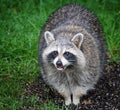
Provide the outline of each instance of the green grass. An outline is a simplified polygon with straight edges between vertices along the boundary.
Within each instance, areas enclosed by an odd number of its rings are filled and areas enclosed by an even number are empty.
[[[19,1],[19,0],[14,1],[12,0],[1,0],[0,3],[0,109],[3,110],[8,110],[25,109],[24,106],[28,106],[30,105],[33,107],[32,110],[54,110],[55,108],[59,110],[58,106],[54,105],[52,102],[46,103],[42,106],[38,106],[36,103],[37,98],[36,96],[26,99],[23,98],[22,95],[24,91],[26,82],[31,82],[36,79],[35,78],[39,76],[38,59],[38,44],[39,34],[42,27],[50,14],[54,11],[59,7],[62,6],[67,3],[73,3],[75,0],[65,0],[67,1],[61,0],[29,0],[26,2],[23,0]],[[88,8],[94,12],[98,17],[102,25],[105,34],[106,40],[108,46],[107,47],[109,53],[110,59],[110,61],[119,62],[120,62],[120,30],[119,32],[120,26],[120,1],[118,0],[77,0],[75,1],[78,3]]]

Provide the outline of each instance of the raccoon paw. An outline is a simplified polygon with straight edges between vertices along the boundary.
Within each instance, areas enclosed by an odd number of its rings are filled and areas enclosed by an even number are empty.
[[[67,106],[71,104],[71,99],[69,98],[65,100],[65,105]]]
[[[79,103],[79,98],[73,98],[73,103],[74,105],[78,105]]]

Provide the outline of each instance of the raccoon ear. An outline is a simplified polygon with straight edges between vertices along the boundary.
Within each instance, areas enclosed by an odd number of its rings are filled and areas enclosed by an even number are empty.
[[[83,39],[84,35],[82,33],[78,33],[75,35],[74,36],[71,40],[78,48],[80,48],[83,41]]]
[[[49,32],[51,31],[47,31],[44,33],[44,37],[47,44],[48,45],[53,41],[55,40],[53,33]]]

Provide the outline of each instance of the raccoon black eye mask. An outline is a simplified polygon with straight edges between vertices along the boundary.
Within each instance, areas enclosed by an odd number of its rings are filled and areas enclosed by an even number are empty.
[[[68,66],[70,67],[72,64],[74,66],[76,64],[77,60],[74,54],[73,54],[69,52],[64,52],[66,53],[63,53],[64,58],[69,61],[70,64]],[[59,54],[58,51],[54,51],[52,52],[47,56],[48,60],[48,62],[53,63],[53,61],[58,55]],[[56,61],[56,66],[58,69],[59,70],[63,70],[67,67],[64,67],[61,60],[59,58],[57,62]]]
[[[48,61],[52,62],[52,60],[53,60],[57,57],[58,53],[57,51],[55,51],[51,52],[48,56]]]
[[[76,62],[76,58],[75,55],[71,54],[73,53],[66,52],[62,55],[70,62],[75,63]],[[53,60],[58,56],[58,52],[56,51],[51,52],[48,56],[48,61],[52,61]]]
[[[73,65],[77,62],[76,56],[73,54],[69,52],[66,52],[63,54],[66,59],[70,62],[71,62],[72,66]]]
[[[94,86],[97,82],[100,76],[104,66],[106,56],[105,53],[106,53],[105,46],[105,42],[101,27],[97,18],[94,14],[87,9],[80,6],[76,4],[70,4],[72,5],[68,5],[64,6],[52,14],[51,16],[46,23],[41,32],[39,46],[39,53],[40,61],[39,59],[41,70],[41,74],[44,80],[47,84],[51,86],[55,89],[64,97],[65,101],[65,105],[69,105],[71,104],[78,105],[80,101],[80,98],[84,95],[88,93],[86,92],[94,88]]]

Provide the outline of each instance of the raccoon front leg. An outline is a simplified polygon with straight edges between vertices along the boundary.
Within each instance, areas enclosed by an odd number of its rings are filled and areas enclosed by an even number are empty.
[[[72,101],[71,102],[71,97],[69,96],[67,97],[65,97],[65,104],[66,106],[70,105]]]
[[[65,88],[60,91],[58,92],[64,97],[65,103],[66,107],[67,106],[71,104],[72,103],[71,98],[71,94],[69,90]]]
[[[73,103],[74,105],[78,105],[79,104],[79,100],[80,96],[74,95],[73,96]]]
[[[71,96],[68,92],[68,95],[67,92],[63,94],[62,92],[62,94],[63,98],[64,96],[65,104],[66,106],[70,105],[72,103],[71,98]]]
[[[72,92],[73,96],[73,104],[78,105],[80,100],[80,97],[84,95],[85,93],[86,95],[86,90],[83,89],[85,88],[77,87],[75,88],[74,88]]]

